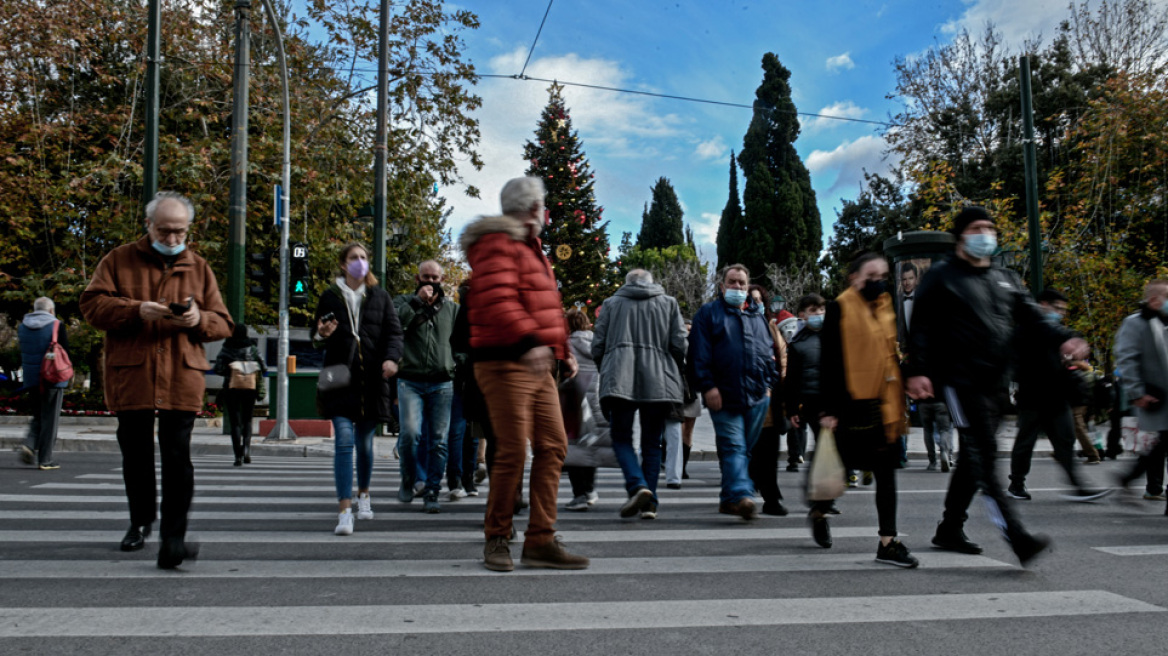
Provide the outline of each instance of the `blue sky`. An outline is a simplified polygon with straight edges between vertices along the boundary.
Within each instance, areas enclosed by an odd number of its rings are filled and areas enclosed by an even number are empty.
[[[750,105],[762,77],[761,56],[772,50],[792,73],[793,98],[800,111],[887,121],[899,105],[885,98],[895,87],[893,60],[948,41],[964,26],[977,33],[992,20],[1012,47],[1037,34],[1050,36],[1066,14],[1067,0],[905,0],[735,1],[555,0],[526,72],[528,76]],[[713,258],[718,219],[727,199],[730,150],[739,150],[752,110],[569,87],[563,92],[571,117],[596,174],[595,195],[605,210],[614,251],[623,231],[637,232],[651,186],[661,175],[672,180],[704,257]],[[456,237],[474,216],[498,212],[498,192],[505,180],[524,174],[523,143],[531,137],[547,100],[546,83],[484,78],[476,89],[485,102],[481,110],[483,171],[463,170],[464,180],[482,189],[482,199],[468,198],[460,186],[441,190],[453,210],[449,224]],[[797,149],[810,170],[826,236],[830,231],[841,198],[856,198],[864,169],[883,172],[889,167],[876,126],[804,117]],[[465,33],[466,53],[481,74],[518,74],[547,7],[547,0],[466,0],[450,4],[477,13],[482,27]]]

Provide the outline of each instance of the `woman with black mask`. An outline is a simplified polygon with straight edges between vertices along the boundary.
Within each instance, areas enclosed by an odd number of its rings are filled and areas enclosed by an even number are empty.
[[[225,407],[225,412],[230,424],[235,467],[251,462],[250,447],[254,406],[262,391],[266,367],[253,340],[249,338],[247,325],[236,324],[232,336],[225,340],[214,365],[214,372],[225,379],[218,399]]]

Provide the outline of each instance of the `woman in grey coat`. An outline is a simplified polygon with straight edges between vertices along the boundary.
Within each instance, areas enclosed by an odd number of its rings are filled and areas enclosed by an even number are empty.
[[[1168,319],[1168,281],[1154,280],[1145,286],[1145,297],[1140,311],[1125,318],[1116,336],[1115,351],[1116,363],[1121,375],[1123,392],[1137,409],[1139,431],[1158,432],[1161,437],[1151,453],[1140,456],[1134,468],[1120,478],[1121,487],[1125,488],[1133,481],[1146,473],[1148,478],[1145,498],[1163,497],[1166,452],[1168,446],[1168,340],[1165,324]]]

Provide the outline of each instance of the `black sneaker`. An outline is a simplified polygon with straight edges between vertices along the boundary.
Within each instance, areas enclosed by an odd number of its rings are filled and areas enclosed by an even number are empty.
[[[946,528],[944,522],[940,522],[932,542],[935,548],[971,555],[977,555],[983,553],[983,547],[969,540],[960,527],[955,530]]]
[[[1032,500],[1032,497],[1023,484],[1013,484],[1008,487],[1006,494],[1010,497],[1017,500]]]
[[[629,498],[621,507],[619,513],[622,518],[628,518],[636,516],[641,512],[648,509],[653,502],[653,494],[648,488],[641,488],[634,492]]]
[[[1034,535],[1024,534],[1011,540],[1011,545],[1022,566],[1025,567],[1035,558],[1051,546],[1051,539],[1044,535],[1038,534]]]
[[[775,516],[784,516],[788,515],[788,510],[780,501],[776,500],[772,502],[764,502],[761,512],[763,514]]]
[[[894,539],[886,545],[882,545],[878,546],[876,558],[876,562],[893,565],[904,568],[915,568],[919,565],[919,561],[909,553],[908,549],[902,543]]]
[[[799,470],[798,464],[794,463],[790,463],[786,468],[786,471],[791,472],[798,472]]]

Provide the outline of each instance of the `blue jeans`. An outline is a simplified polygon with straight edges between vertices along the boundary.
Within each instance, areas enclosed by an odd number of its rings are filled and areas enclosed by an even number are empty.
[[[455,389],[452,396],[448,437],[448,456],[446,470],[448,487],[452,490],[462,485],[462,481],[464,469],[464,438],[466,431],[466,421],[463,415],[463,399],[461,391]]]
[[[610,418],[613,450],[623,472],[626,484],[626,490],[630,496],[639,489],[646,488],[655,495],[661,467],[661,442],[671,405],[663,403],[636,403],[621,399],[607,398],[603,401]],[[634,415],[640,412],[641,440],[641,458],[639,463],[632,441]]]
[[[722,485],[720,495],[720,503],[729,503],[753,497],[755,487],[748,473],[750,454],[760,435],[766,416],[769,405],[769,398],[750,408],[733,411],[727,410],[711,411],[710,416],[715,428],[716,447],[722,474]]]
[[[401,426],[398,445],[401,475],[404,483],[412,483],[417,472],[416,460],[418,443],[422,436],[423,416],[425,420],[426,465],[425,495],[437,495],[440,490],[447,459],[447,436],[449,428],[453,387],[451,382],[434,383],[416,382],[398,379],[399,406],[401,417]]]
[[[334,476],[338,500],[342,501],[353,497],[352,482],[354,466],[354,449],[356,452],[358,490],[367,490],[370,484],[373,465],[373,438],[379,421],[373,420],[356,422],[344,417],[334,417],[332,421],[335,433]]]

